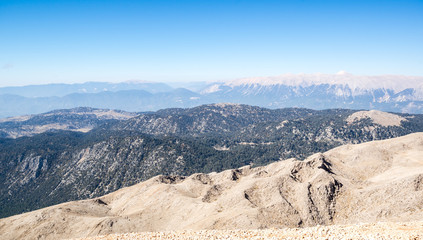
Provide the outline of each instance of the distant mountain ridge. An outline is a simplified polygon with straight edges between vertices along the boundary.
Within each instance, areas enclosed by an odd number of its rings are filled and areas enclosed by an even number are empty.
[[[315,109],[340,108],[363,109],[374,109],[384,111],[415,113],[421,113],[423,110],[423,77],[407,76],[396,76],[392,75],[382,76],[357,76],[343,72],[338,74],[301,74],[295,75],[291,74],[272,77],[251,78],[239,79],[221,83],[216,83],[203,90],[202,93],[208,96],[217,99],[222,98],[224,102],[231,99],[248,104],[253,104],[266,107],[277,108],[289,106],[303,107]]]
[[[187,108],[207,104],[224,102],[253,105],[269,108],[275,108],[298,107],[314,109],[346,108],[351,109],[377,110],[390,112],[409,113],[423,113],[423,77],[417,76],[396,76],[392,75],[380,76],[358,76],[343,72],[336,74],[290,74],[273,77],[248,78],[222,82],[211,83],[200,88],[204,84],[199,84],[191,91],[178,84],[179,88],[173,88],[163,83],[132,82],[116,83],[57,84],[21,87],[0,88],[0,118],[14,116],[40,113],[58,109],[81,107],[103,108],[137,112],[154,111],[165,108]],[[193,84],[187,83],[187,88]]]
[[[115,91],[136,90],[146,90],[152,93],[162,92],[166,92],[172,90],[172,88],[166,84],[162,83],[158,83],[143,81],[128,81],[119,83],[99,82],[92,82],[69,84],[52,84],[36,85],[32,85],[17,87],[0,87],[0,95],[4,94],[17,95],[25,97],[33,98],[44,97],[62,97],[74,93],[98,93],[108,91],[117,92]]]
[[[392,75],[370,76],[363,76],[355,75],[342,71],[336,74],[287,74],[278,76],[270,77],[242,78],[226,82],[224,84],[233,87],[244,85],[253,85],[255,84],[264,86],[279,85],[309,87],[307,86],[327,84],[331,85],[348,86],[352,91],[352,95],[358,95],[363,93],[363,91],[375,89],[388,89],[392,90],[396,93],[400,92],[406,89],[416,89],[419,94],[420,100],[423,100],[423,77],[413,76]]]

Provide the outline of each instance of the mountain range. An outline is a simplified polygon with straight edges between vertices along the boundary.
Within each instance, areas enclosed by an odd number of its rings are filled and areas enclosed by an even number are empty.
[[[423,218],[423,158],[423,133],[417,133],[397,138],[354,145],[348,144],[323,153],[314,154],[301,161],[290,159],[259,167],[246,166],[217,173],[198,173],[188,176],[168,176],[160,175],[134,185],[97,198],[70,202],[7,218],[0,219],[0,238],[5,239],[47,239],[76,238],[118,233],[150,231],[222,229],[261,229],[340,224],[371,223],[391,221],[417,221]]]
[[[245,78],[222,82],[173,84],[176,88],[163,83],[137,82],[136,81],[119,83],[91,82],[80,84],[53,84],[0,88],[0,118],[41,113],[58,109],[85,107],[113,109],[135,112],[155,111],[160,109],[177,107],[181,108],[194,107],[199,105],[224,102],[254,105],[273,109],[291,107],[298,107],[316,109],[342,108],[384,111],[406,113],[423,113],[423,77],[385,75],[387,76],[358,76],[343,72],[336,74],[290,74],[273,77]]]
[[[416,132],[423,132],[423,114],[393,114],[374,110],[364,111],[343,109],[317,110],[297,108],[271,109],[239,104],[212,104],[189,108],[174,108],[136,114],[127,112],[87,108],[57,110],[43,114],[10,118],[0,122],[0,216],[5,217],[68,201],[97,197],[140,182],[160,174],[167,175],[189,175],[238,168],[245,165],[260,166],[284,159],[294,158],[302,160],[312,154],[325,151],[344,144],[354,144],[397,137]]]

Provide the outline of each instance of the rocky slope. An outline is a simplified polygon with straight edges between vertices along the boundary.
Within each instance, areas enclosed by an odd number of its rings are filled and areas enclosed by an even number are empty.
[[[323,153],[314,154],[303,161],[292,159],[276,162],[266,166],[252,168],[248,166],[218,173],[202,174],[195,174],[188,177],[178,176],[158,176],[133,186],[125,188],[99,198],[62,204],[0,220],[0,238],[5,239],[29,239],[40,238],[51,239],[90,236],[138,231],[154,231],[196,229],[251,229],[279,227],[301,227],[334,224],[351,224],[363,222],[392,221],[411,221],[422,220],[423,214],[423,133],[415,133],[403,137],[354,145],[345,145]]]

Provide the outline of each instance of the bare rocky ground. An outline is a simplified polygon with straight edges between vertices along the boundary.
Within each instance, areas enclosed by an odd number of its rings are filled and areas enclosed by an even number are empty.
[[[371,119],[373,122],[382,126],[400,126],[402,121],[407,121],[407,119],[395,114],[389,113],[384,112],[375,110],[370,110],[372,111],[362,111],[356,112],[350,115],[346,120],[349,124],[353,123],[353,122],[361,120],[367,118]]]
[[[113,234],[88,238],[83,238],[83,240],[125,240],[170,239],[192,240],[197,239],[230,239],[232,240],[243,239],[330,239],[401,239],[414,240],[423,239],[423,222],[392,223],[386,222],[373,223],[349,225],[320,226],[305,228],[266,229],[262,230],[208,230],[194,231],[190,230],[182,231],[152,232],[129,233],[121,234]]]
[[[238,236],[229,234],[265,234],[255,239],[272,238],[278,239],[285,237],[312,239],[316,238],[333,239],[344,238],[342,234],[348,234],[344,239],[396,239],[400,238],[411,239],[421,237],[423,213],[423,133],[416,133],[399,138],[356,145],[345,145],[323,153],[315,154],[303,161],[292,159],[277,162],[261,167],[252,168],[248,166],[238,169],[224,171],[220,173],[196,174],[188,177],[176,176],[158,176],[136,185],[122,189],[99,198],[66,203],[11,217],[0,219],[0,239],[47,239],[80,238],[132,232],[164,232],[162,233],[140,233],[140,239],[147,239],[152,234],[166,234],[170,239],[173,233],[179,238],[185,233],[193,233],[185,230],[199,231],[199,235],[188,239],[205,239],[212,235],[217,237],[234,239]],[[348,225],[344,226],[314,227],[319,225]],[[281,230],[253,230],[255,229],[283,229]],[[126,239],[118,236],[109,239]],[[392,222],[384,224],[373,224],[379,222]],[[412,222],[395,224],[394,222]]]

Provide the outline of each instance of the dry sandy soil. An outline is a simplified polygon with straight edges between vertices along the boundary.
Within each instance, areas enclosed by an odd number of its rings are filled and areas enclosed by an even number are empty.
[[[194,231],[190,230],[180,231],[154,232],[127,233],[125,234],[114,234],[88,238],[84,238],[84,240],[131,240],[164,239],[230,239],[234,240],[239,239],[403,239],[412,240],[423,239],[423,222],[391,223],[373,223],[350,225],[320,226],[305,228],[266,229],[262,230],[210,230]]]
[[[423,133],[416,133],[399,138],[356,145],[345,145],[326,152],[312,155],[304,161],[292,159],[277,162],[261,167],[252,168],[248,166],[238,169],[224,171],[220,173],[196,174],[188,177],[174,176],[158,176],[133,186],[125,188],[99,198],[66,203],[7,218],[0,219],[0,239],[54,239],[91,237],[118,233],[141,232],[166,232],[164,233],[140,233],[141,240],[143,235],[166,234],[170,236],[177,230],[177,236],[183,236],[185,230],[190,229],[199,232],[200,236],[191,239],[206,239],[210,234],[224,237],[231,234],[263,234],[269,238],[299,233],[311,239],[317,236],[327,238],[321,231],[337,232],[331,227],[305,228],[320,225],[353,225],[338,228],[341,234],[353,234],[351,238],[373,239],[373,235],[395,239],[405,232],[400,229],[407,229],[412,231],[404,235],[406,239],[411,238],[421,231],[423,216]],[[357,227],[366,233],[367,228],[376,230],[368,235],[354,235]],[[386,222],[416,222],[393,225],[370,225],[381,221]],[[266,230],[260,231],[252,229],[272,229],[295,228],[274,231]],[[242,229],[238,232],[213,230],[223,230]],[[384,231],[392,227],[393,231]]]

